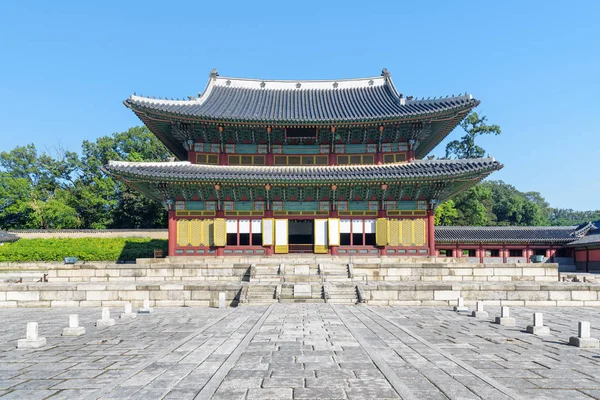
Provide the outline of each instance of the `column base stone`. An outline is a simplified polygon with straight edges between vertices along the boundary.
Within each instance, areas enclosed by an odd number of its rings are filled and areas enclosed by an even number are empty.
[[[600,343],[598,339],[592,338],[591,338],[570,337],[569,340],[569,344],[580,348],[598,348],[600,347]]]
[[[115,325],[115,320],[111,318],[111,319],[102,320],[97,320],[96,325],[98,327],[109,327]]]
[[[488,318],[489,315],[488,312],[484,311],[473,311],[471,315],[472,317],[479,318]]]
[[[46,345],[46,338],[44,337],[40,337],[37,339],[19,339],[17,343],[17,348],[20,349],[34,349],[42,347]]]
[[[516,324],[515,318],[509,317],[504,318],[502,317],[496,317],[495,319],[495,323],[500,325],[507,326],[515,326]]]
[[[86,333],[85,328],[86,327],[79,326],[81,327],[72,327],[74,328],[68,327],[63,329],[62,336],[80,336]]]
[[[545,326],[536,326],[530,325],[526,327],[526,331],[529,333],[539,336],[546,336],[550,335],[550,331],[549,327]]]

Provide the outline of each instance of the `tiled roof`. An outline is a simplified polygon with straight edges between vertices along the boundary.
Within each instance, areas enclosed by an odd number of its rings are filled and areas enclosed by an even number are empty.
[[[491,158],[455,160],[418,160],[410,163],[398,164],[337,166],[225,166],[192,164],[188,162],[171,162],[155,163],[110,161],[105,168],[109,172],[115,175],[125,175],[130,177],[172,180],[222,182],[288,183],[303,182],[318,182],[357,183],[365,181],[379,181],[384,182],[402,180],[410,181],[431,180],[442,177],[451,179],[490,173],[503,167],[500,163]]]
[[[589,223],[592,227],[586,233],[586,235],[582,237],[578,240],[571,243],[567,246],[574,247],[578,247],[595,246],[600,245],[600,227],[600,221],[595,221],[597,222]]]
[[[574,234],[577,227],[573,226],[513,226],[491,227],[459,226],[439,226],[435,228],[435,240],[439,243],[568,243],[578,239]]]
[[[298,123],[356,122],[405,118],[433,115],[440,113],[474,108],[480,103],[470,95],[422,100],[407,99],[398,93],[387,70],[383,70],[382,76],[358,79],[348,79],[333,81],[283,81],[219,77],[215,71],[211,75],[206,90],[199,97],[188,100],[177,100],[157,99],[133,95],[124,102],[132,110],[152,111],[185,117],[191,117],[204,120]]]
[[[18,240],[19,239],[16,235],[3,231],[0,230],[0,242],[13,242]]]

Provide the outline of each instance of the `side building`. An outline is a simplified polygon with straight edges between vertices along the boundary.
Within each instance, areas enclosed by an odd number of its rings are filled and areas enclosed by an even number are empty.
[[[226,78],[213,71],[203,94],[186,100],[165,100],[132,95],[125,103],[180,160],[161,163],[122,162],[111,161],[105,168],[108,172],[131,187],[162,203],[169,212],[169,256],[200,255],[263,255],[293,253],[315,253],[349,255],[436,255],[433,212],[437,204],[474,185],[503,166],[493,159],[445,160],[422,159],[444,139],[479,102],[470,95],[421,100],[403,96],[396,89],[386,69],[377,77],[328,81],[286,81]]]

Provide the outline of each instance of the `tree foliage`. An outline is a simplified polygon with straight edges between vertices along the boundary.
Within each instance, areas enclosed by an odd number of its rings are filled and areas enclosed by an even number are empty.
[[[470,112],[460,125],[466,133],[458,140],[451,141],[446,147],[446,158],[456,158],[460,159],[471,158],[477,158],[484,157],[485,153],[485,150],[476,144],[475,140],[478,136],[490,134],[500,135],[502,129],[497,125],[488,125],[486,116],[480,116],[475,112]]]
[[[576,225],[581,223],[600,219],[600,211],[590,211],[580,212],[569,210],[551,208],[539,192],[521,192],[513,186],[500,181],[487,181],[479,184],[460,194],[453,199],[439,205],[436,210],[435,221],[437,225],[482,226],[531,226],[554,225]]]
[[[0,229],[17,229],[114,228],[153,228],[166,226],[166,213],[161,205],[143,196],[105,174],[102,168],[110,160],[137,161],[164,161],[172,155],[161,142],[145,127],[134,127],[127,131],[101,137],[94,141],[83,141],[81,155],[59,149],[52,155],[38,152],[34,144],[19,146],[8,152],[0,152]]]

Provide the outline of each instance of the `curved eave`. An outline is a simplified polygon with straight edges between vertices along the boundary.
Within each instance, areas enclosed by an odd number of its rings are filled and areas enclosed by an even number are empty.
[[[483,179],[494,171],[501,169],[503,165],[495,161],[484,161],[484,165],[475,167],[469,165],[468,159],[457,163],[434,161],[423,161],[407,164],[396,165],[392,164],[361,166],[284,167],[268,166],[263,167],[217,166],[205,166],[186,163],[180,163],[172,167],[183,167],[183,169],[168,171],[163,166],[170,167],[168,162],[157,167],[164,171],[154,169],[156,164],[144,166],[139,163],[113,163],[104,167],[110,174],[130,181],[196,184],[234,184],[257,185],[269,184],[274,185],[287,185],[301,183],[308,183],[317,185],[370,183],[375,184],[452,182],[461,181],[470,186]],[[434,173],[426,168],[451,168],[458,166],[471,169],[444,173]],[[480,161],[472,160],[473,164]],[[394,167],[396,171],[389,171]],[[268,171],[267,177],[264,171]]]
[[[366,118],[344,119],[252,119],[227,118],[217,117],[207,115],[202,115],[174,112],[169,112],[144,105],[139,104],[129,99],[125,99],[124,104],[141,117],[138,113],[142,114],[149,118],[163,118],[167,120],[176,120],[184,122],[190,122],[210,124],[218,124],[255,125],[286,126],[344,126],[368,124],[376,125],[403,122],[411,122],[436,118],[451,115],[467,110],[469,111],[480,104],[479,100],[473,99],[454,107],[449,107],[439,111],[424,111],[400,115],[378,116],[374,116]]]

